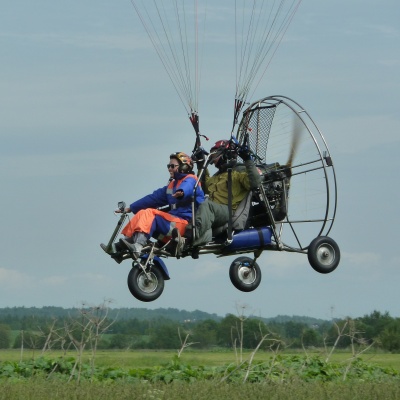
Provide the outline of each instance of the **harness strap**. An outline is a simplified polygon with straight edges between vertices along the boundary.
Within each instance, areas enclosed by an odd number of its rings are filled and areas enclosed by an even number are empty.
[[[189,178],[192,178],[198,181],[198,179],[196,175],[190,175],[189,174],[177,181],[173,180],[168,184],[166,191],[166,194],[173,194],[173,190],[175,186],[178,190],[182,182]],[[176,203],[170,204],[171,211],[179,207],[185,206],[191,203],[191,199],[186,201],[180,201]]]
[[[261,228],[257,228],[257,232],[259,236],[260,243],[260,247],[264,247],[265,243],[264,240],[264,236],[262,232]]]

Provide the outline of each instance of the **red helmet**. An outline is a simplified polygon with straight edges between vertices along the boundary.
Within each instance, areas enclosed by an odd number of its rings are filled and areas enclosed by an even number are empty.
[[[230,145],[230,142],[227,140],[218,140],[211,149],[210,152],[218,151],[222,151],[228,149]]]
[[[221,168],[223,164],[227,163],[227,150],[229,150],[231,146],[230,147],[231,143],[229,140],[218,140],[210,150],[211,159],[211,163],[215,163],[214,164],[217,168]],[[232,151],[231,156],[235,156],[235,155]]]
[[[192,170],[194,165],[192,160],[190,156],[189,156],[185,153],[181,152],[177,152],[170,155],[170,158],[176,159],[179,163],[179,169],[178,167],[179,172],[186,173],[190,173]]]

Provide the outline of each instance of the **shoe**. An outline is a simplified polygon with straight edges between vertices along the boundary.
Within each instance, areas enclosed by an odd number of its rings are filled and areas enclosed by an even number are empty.
[[[125,244],[129,251],[133,253],[137,256],[139,256],[143,247],[143,245],[136,242],[135,243],[131,243],[127,240],[125,239],[121,239],[120,241]]]
[[[104,243],[101,243],[100,246],[103,250],[105,252],[108,254],[112,254],[117,252],[116,247],[115,249],[115,244],[113,243],[109,249],[108,245],[105,245]]]
[[[197,247],[193,247],[191,251],[191,257],[194,259],[198,259],[199,257],[199,248]]]
[[[123,260],[122,256],[118,253],[117,254],[113,254],[112,253],[111,258],[115,260],[119,265]]]
[[[185,246],[185,238],[182,238],[178,229],[176,228],[174,228],[171,233],[172,239],[176,242],[175,251],[175,256],[178,257],[181,255],[183,250]]]
[[[108,246],[102,243],[101,242],[100,246],[106,253],[110,255],[112,259],[114,259],[119,265],[123,260],[121,253],[120,254],[121,247],[122,246],[117,243],[114,243],[110,246],[112,247],[108,249]]]

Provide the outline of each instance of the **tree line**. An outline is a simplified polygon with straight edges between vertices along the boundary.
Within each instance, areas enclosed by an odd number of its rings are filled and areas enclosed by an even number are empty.
[[[174,308],[159,308],[155,309],[139,308],[114,308],[108,307],[108,317],[114,319],[123,320],[136,318],[140,320],[144,320],[155,319],[160,317],[164,317],[171,320],[181,321],[188,320],[199,320],[208,319],[219,320],[223,318],[214,313],[212,314],[198,310],[192,311],[181,310]],[[33,318],[37,319],[44,318],[53,318],[74,317],[79,316],[82,308],[91,308],[83,304],[81,307],[67,308],[53,306],[37,307],[10,307],[0,308],[0,321],[13,326],[14,322],[18,325],[21,318]],[[309,318],[307,317],[294,317],[297,318]]]
[[[184,342],[197,349],[228,348],[240,345],[241,348],[253,349],[258,346],[265,349],[278,346],[291,349],[330,346],[340,348],[374,346],[383,350],[394,352],[400,352],[400,318],[391,317],[388,312],[383,313],[376,311],[358,318],[346,318],[327,321],[303,317],[284,318],[280,317],[267,320],[251,316],[228,314],[224,317],[218,317],[214,314],[200,313],[201,318],[168,318],[168,313],[150,318],[120,318],[103,304],[97,307],[83,307],[72,312],[55,314],[47,313],[28,314],[22,313],[0,313],[0,348],[64,349],[77,348],[78,344],[82,346],[86,341],[95,340],[96,348],[111,349],[180,349]]]

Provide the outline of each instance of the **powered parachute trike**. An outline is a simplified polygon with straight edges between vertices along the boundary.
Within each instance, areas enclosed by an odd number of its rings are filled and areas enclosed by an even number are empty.
[[[227,158],[233,161],[228,167],[228,171],[243,168],[238,155],[240,149],[244,147],[250,151],[260,173],[261,183],[257,189],[250,192],[231,216],[227,225],[213,228],[213,239],[204,245],[194,247],[189,243],[177,254],[169,251],[172,239],[166,243],[151,238],[138,256],[121,246],[117,252],[110,251],[127,219],[124,201],[118,204],[120,218],[106,246],[106,251],[118,262],[128,260],[133,263],[128,276],[128,287],[132,295],[139,300],[147,302],[157,299],[163,293],[165,281],[171,278],[164,260],[171,257],[182,259],[189,256],[198,258],[205,254],[213,254],[218,257],[237,256],[229,267],[230,280],[239,291],[248,292],[255,290],[261,282],[261,268],[256,261],[264,251],[291,252],[306,255],[312,268],[319,273],[326,274],[336,270],[340,260],[340,251],[338,245],[329,235],[335,219],[337,204],[337,184],[333,160],[324,136],[305,108],[288,96],[272,95],[251,103],[247,102],[251,85],[255,80],[259,82],[264,73],[300,3],[300,0],[280,1],[277,9],[267,8],[267,1],[246,1],[242,14],[235,14],[236,37],[240,32],[244,37],[240,40],[241,50],[236,52],[237,60],[237,76],[233,124]],[[149,3],[131,0],[176,90],[184,104],[196,135],[193,158],[202,147],[197,104],[198,75],[198,46],[191,57],[184,1],[172,0],[167,7],[159,0],[150,3],[156,6],[156,12],[151,12]],[[172,20],[178,21],[179,31],[178,40],[171,33]],[[198,171],[198,177],[202,176],[210,163],[212,154],[205,157],[204,167]],[[193,218],[187,229],[192,229],[192,236],[196,238],[195,219],[195,208],[193,204]],[[243,225],[238,229],[235,223],[239,213],[245,216]],[[192,57],[196,67],[194,74],[188,73]],[[193,15],[197,19],[199,14],[196,0]],[[260,45],[253,44],[261,30]],[[195,23],[195,36],[197,41],[199,24]],[[158,32],[156,22],[159,18],[162,23]],[[174,40],[180,41],[181,45],[173,46]],[[169,11],[173,14],[170,20],[166,17]],[[248,28],[238,27],[239,22]],[[191,80],[194,76],[196,83],[192,85]]]

